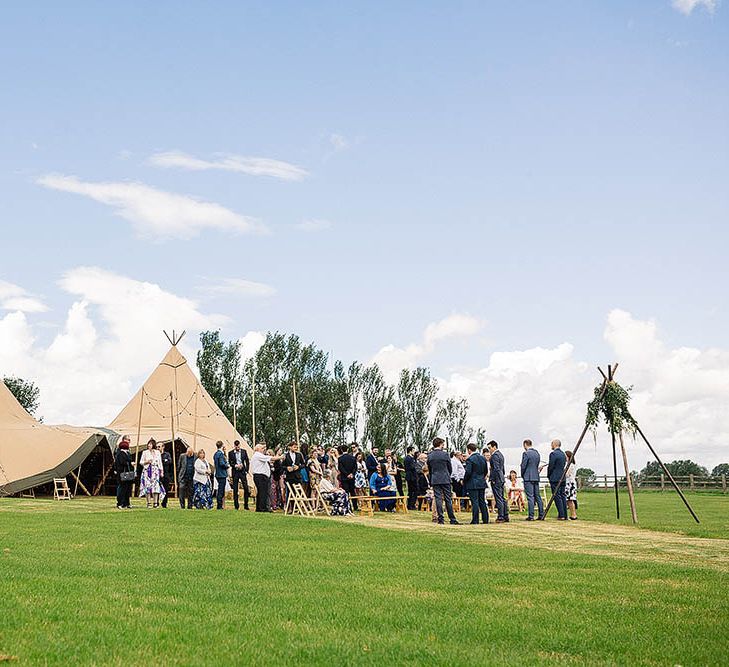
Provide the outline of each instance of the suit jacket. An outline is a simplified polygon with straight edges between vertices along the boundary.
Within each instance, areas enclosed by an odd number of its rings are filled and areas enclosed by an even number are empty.
[[[351,479],[353,480],[357,467],[357,462],[354,456],[348,452],[340,456],[338,460],[338,470],[342,480],[347,479],[349,475],[353,475]]]
[[[228,456],[228,460],[231,467],[233,475],[245,475],[249,472],[250,464],[248,453],[241,447],[240,452],[241,460],[243,468],[239,470],[235,468],[236,460],[236,453],[233,449]]]
[[[302,454],[298,452],[294,455],[289,450],[285,456],[283,462],[287,482],[294,484],[298,484],[302,483],[301,470],[305,465],[305,462]],[[294,465],[300,466],[296,471],[288,471],[287,468]]]
[[[523,452],[521,464],[521,476],[524,482],[538,482],[540,477],[539,471],[540,457],[539,452],[531,448],[529,448]]]
[[[559,482],[563,474],[566,462],[566,456],[560,448],[558,448],[551,451],[548,464],[547,475],[550,482],[555,483]]]
[[[497,449],[492,454],[490,460],[490,474],[489,478],[492,484],[505,484],[505,466],[503,454]]]
[[[417,481],[417,474],[415,458],[411,455],[407,455],[404,460],[405,478],[408,483],[413,483]]]
[[[375,456],[371,452],[366,458],[365,463],[367,470],[368,476],[368,480],[372,474],[377,472],[377,468],[379,463]]]
[[[215,452],[214,457],[215,477],[220,479],[223,478],[227,478],[228,474],[229,465],[225,455],[222,450],[223,449],[219,449]]]
[[[185,476],[187,467],[187,458],[186,451],[180,454],[178,461],[177,469],[178,479],[178,483],[182,484],[185,480]],[[191,475],[188,482],[192,483],[192,477]],[[195,458],[193,455],[192,459],[194,465]],[[194,475],[194,469],[193,472]]]
[[[165,451],[161,453],[161,457],[163,469],[163,473],[164,477],[168,479],[172,479],[174,474],[173,467],[173,461],[172,456],[169,452]]]
[[[478,490],[486,488],[487,461],[480,453],[474,452],[468,458],[465,463],[465,475],[463,481],[465,490]]]
[[[450,457],[443,449],[435,449],[428,454],[428,467],[430,474],[430,481],[431,485],[450,485],[452,469]]]

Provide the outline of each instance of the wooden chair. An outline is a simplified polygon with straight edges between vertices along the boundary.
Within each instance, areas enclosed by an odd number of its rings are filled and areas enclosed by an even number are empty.
[[[20,495],[21,498],[29,498],[34,499],[36,498],[34,488],[31,488],[21,492]]]
[[[329,517],[331,515],[331,511],[327,503],[322,496],[321,480],[316,490],[316,498],[314,503],[315,505],[314,511],[317,512],[323,509]]]
[[[61,500],[66,499],[70,500],[72,498],[70,490],[66,478],[54,478],[54,500]]]
[[[315,516],[315,511],[314,506],[315,500],[308,497],[305,493],[301,484],[291,484],[287,482],[286,485],[288,493],[284,512],[288,514],[291,508],[291,514],[299,513],[302,516]]]

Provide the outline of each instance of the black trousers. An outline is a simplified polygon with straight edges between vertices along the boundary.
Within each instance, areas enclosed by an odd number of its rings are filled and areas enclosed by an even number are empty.
[[[249,507],[250,492],[247,479],[247,474],[243,471],[234,470],[232,476],[232,486],[234,506],[237,511],[239,508],[239,481],[242,486],[244,498],[244,507],[247,511]]]
[[[132,485],[132,481],[126,482],[119,481],[117,487],[117,505],[120,507],[130,507],[130,500]]]
[[[416,479],[412,479],[410,480],[406,480],[408,492],[407,507],[410,510],[415,510],[416,508],[418,495],[418,485]]]
[[[403,486],[403,482],[402,478],[400,474],[398,474],[395,478],[396,486],[398,495],[402,496],[404,493]]]
[[[354,479],[347,479],[345,478],[340,480],[341,487],[349,496],[351,498],[356,495]],[[358,510],[358,500],[352,500],[352,504],[354,511]]]
[[[452,480],[452,489],[458,499],[464,497],[464,491],[462,482],[457,480]],[[462,503],[461,500],[457,500],[460,507]]]
[[[170,478],[165,476],[166,477],[161,477],[160,482],[165,491],[165,495],[161,502],[161,506],[166,509],[170,493],[171,487],[171,482]]]
[[[227,482],[227,477],[222,478],[216,478],[218,486],[217,485],[216,500],[217,502],[216,509],[221,510],[223,509],[226,488]]]
[[[486,524],[489,523],[488,506],[485,500],[485,489],[469,489],[467,492],[471,503],[472,517],[472,524],[479,524],[479,514],[481,515],[482,523]]]
[[[185,510],[185,504],[187,500],[187,508],[192,510],[193,506],[194,483],[192,479],[183,479],[178,481],[178,495],[181,508]]]
[[[496,482],[492,481],[492,490],[497,511],[497,518],[505,521],[509,520],[508,506],[504,497],[504,482]]]
[[[254,474],[253,477],[257,492],[256,499],[256,512],[267,512],[269,506],[268,502],[270,485],[270,476],[262,474]]]

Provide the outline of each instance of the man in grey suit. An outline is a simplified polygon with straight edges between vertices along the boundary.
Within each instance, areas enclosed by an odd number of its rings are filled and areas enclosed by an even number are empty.
[[[567,521],[567,512],[565,490],[565,483],[562,477],[565,468],[566,460],[566,456],[561,449],[561,442],[558,438],[551,442],[552,450],[549,457],[548,466],[548,478],[552,492],[554,496],[554,503],[558,512],[558,520]]]
[[[489,523],[488,508],[485,499],[487,464],[486,460],[477,450],[477,445],[470,443],[467,447],[469,455],[465,463],[464,487],[470,500],[472,509],[472,519],[471,524],[479,524],[479,512],[484,524]]]
[[[509,517],[508,506],[504,497],[505,475],[505,466],[503,454],[498,449],[498,443],[492,440],[487,445],[491,454],[490,461],[490,474],[489,478],[491,485],[493,495],[497,510],[497,523],[509,522]]]
[[[444,440],[436,437],[433,442],[433,449],[428,455],[427,463],[430,476],[430,483],[433,489],[436,507],[437,519],[438,524],[444,524],[443,500],[445,500],[447,513],[451,524],[455,525],[459,524],[453,511],[451,483],[452,466],[448,454],[443,450]]]
[[[527,521],[534,521],[534,505],[536,500],[538,508],[538,520],[544,520],[544,508],[539,489],[539,481],[540,477],[539,472],[540,456],[538,452],[532,448],[533,444],[529,438],[523,441],[524,452],[522,456],[521,467],[521,474],[525,492],[527,496],[528,514]]]

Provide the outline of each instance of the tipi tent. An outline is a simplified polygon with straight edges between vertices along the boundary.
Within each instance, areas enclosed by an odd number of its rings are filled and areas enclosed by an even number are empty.
[[[196,451],[204,449],[210,463],[216,448],[216,441],[222,440],[229,453],[235,440],[239,440],[251,457],[252,451],[202,385],[174,343],[167,354],[140,389],[108,427],[121,435],[130,435],[133,452],[143,450],[150,437],[161,443],[171,443],[174,439],[176,446],[174,459],[176,472],[177,455],[189,445]]]
[[[56,477],[64,477],[79,466],[99,444],[106,441],[105,434],[93,429],[65,426],[50,426],[40,423],[25,411],[2,381],[0,381],[0,496],[16,493],[50,482]]]

